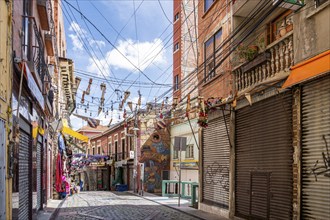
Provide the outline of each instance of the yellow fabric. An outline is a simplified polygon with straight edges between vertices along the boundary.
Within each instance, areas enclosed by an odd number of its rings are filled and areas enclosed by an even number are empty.
[[[84,142],[88,142],[88,137],[81,134],[75,131],[68,127],[64,126],[63,125],[62,132],[71,136],[80,140]]]
[[[32,131],[32,136],[34,140],[37,136],[38,131],[40,133],[38,134],[44,135],[44,129],[40,127],[34,127]]]

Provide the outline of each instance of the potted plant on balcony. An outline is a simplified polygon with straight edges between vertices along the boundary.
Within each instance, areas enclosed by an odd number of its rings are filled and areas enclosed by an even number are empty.
[[[245,61],[249,61],[253,60],[258,53],[259,49],[257,45],[249,45],[247,46],[243,44],[241,44],[237,49],[238,55],[240,59],[244,59]]]

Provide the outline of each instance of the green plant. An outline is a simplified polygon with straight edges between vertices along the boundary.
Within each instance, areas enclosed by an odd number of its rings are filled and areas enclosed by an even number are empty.
[[[250,61],[255,58],[255,57],[258,53],[258,46],[254,45],[246,45],[242,44],[238,46],[237,51],[239,58],[244,59],[247,61]]]

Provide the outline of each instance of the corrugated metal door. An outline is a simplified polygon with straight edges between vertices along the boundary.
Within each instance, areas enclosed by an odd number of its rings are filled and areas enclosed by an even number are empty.
[[[227,132],[225,122],[223,117],[221,117],[208,122],[209,124],[207,128],[203,130],[203,143],[202,156],[203,162],[203,183],[202,202],[207,203],[218,206],[224,208],[228,208],[229,196],[229,150],[230,150]],[[225,116],[227,125],[229,129],[229,115]]]
[[[37,193],[37,197],[36,210],[38,210],[42,208],[42,173],[43,175],[42,168],[43,167],[42,160],[42,139],[39,134],[38,136],[37,151],[37,159],[36,163],[37,167],[36,169],[37,173],[37,190],[36,188]],[[41,138],[41,142],[40,143],[40,139],[39,141],[40,137]]]
[[[245,107],[237,111],[236,118],[236,139],[235,194],[236,215],[241,217],[253,219],[291,219],[292,213],[292,184],[293,180],[292,173],[292,155],[293,151],[292,144],[292,95],[288,93],[286,94],[280,94],[276,96],[256,103],[251,106]]]
[[[19,155],[19,211],[18,218],[24,220],[28,219],[32,219],[32,153],[31,140],[30,135],[22,130],[20,130],[20,134]]]
[[[330,219],[330,92],[330,76],[327,76],[308,84],[304,85],[302,88],[302,219]]]
[[[1,118],[0,121],[0,199],[0,219],[6,219],[6,185],[5,181],[6,173],[6,133],[5,120],[4,122]]]

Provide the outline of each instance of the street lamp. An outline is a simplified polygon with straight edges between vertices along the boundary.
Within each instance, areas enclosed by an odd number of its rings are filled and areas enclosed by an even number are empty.
[[[138,182],[137,177],[137,131],[139,131],[139,128],[135,126],[133,129],[134,133],[134,175],[133,173],[134,181],[133,190],[134,192],[138,192],[138,190],[136,188]]]

